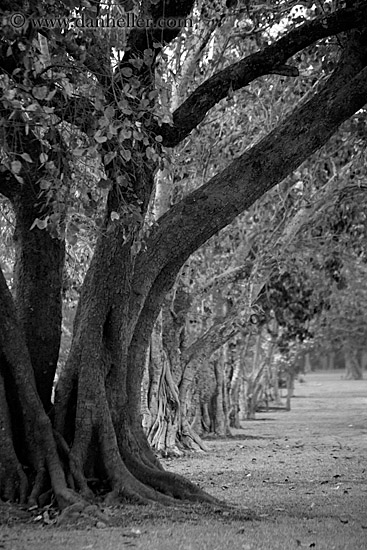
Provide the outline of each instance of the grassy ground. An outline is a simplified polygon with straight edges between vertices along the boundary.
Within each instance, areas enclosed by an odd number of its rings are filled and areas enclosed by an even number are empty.
[[[13,550],[64,550],[68,548],[79,550],[118,550],[128,548],[156,550],[214,550],[218,549],[269,550],[292,550],[298,548],[367,550],[367,381],[348,381],[341,379],[341,372],[308,374],[303,384],[297,383],[291,411],[260,413],[256,420],[243,424],[243,429],[234,431],[234,438],[207,442],[212,452],[165,461],[166,468],[184,475],[217,497],[234,505],[233,510],[204,510],[200,508],[179,506],[173,509],[126,506],[105,511],[109,516],[112,527],[103,522],[90,523],[81,517],[70,526],[67,521],[47,525],[47,516],[17,510],[6,504],[0,505],[0,549]]]

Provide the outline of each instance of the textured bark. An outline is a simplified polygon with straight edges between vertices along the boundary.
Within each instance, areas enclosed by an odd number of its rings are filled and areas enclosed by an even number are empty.
[[[43,204],[32,186],[24,186],[13,202],[16,219],[16,227],[14,236],[16,256],[14,271],[14,285],[16,297],[16,304],[20,321],[25,331],[26,342],[34,372],[39,395],[46,411],[50,411],[51,403],[50,398],[58,359],[61,335],[62,313],[62,300],[61,296],[63,277],[63,270],[65,251],[65,242],[57,237],[53,238],[47,230],[41,230],[36,227],[30,230],[35,218],[44,216]]]
[[[243,402],[243,398],[241,399],[241,389],[243,392],[244,372],[244,368],[245,360],[248,350],[251,336],[250,332],[248,335],[241,339],[241,348],[239,352],[237,351],[234,363],[234,366],[230,382],[230,411],[229,413],[230,427],[240,428],[240,419],[241,401]]]
[[[223,346],[219,353],[219,357],[214,360],[214,368],[216,383],[215,391],[213,397],[213,403],[212,414],[213,418],[211,424],[213,427],[213,431],[216,435],[223,436],[230,435],[229,422],[226,398],[226,382],[225,375],[227,355],[226,351],[226,346]]]
[[[57,451],[50,420],[46,415],[37,391],[33,372],[23,330],[19,322],[13,300],[1,270],[0,271],[0,354],[1,360],[0,385],[2,408],[1,422],[3,429],[1,439],[0,464],[0,478],[1,497],[7,496],[12,500],[18,499],[24,502],[27,496],[33,505],[47,485],[48,475],[51,480],[55,495],[61,508],[76,501],[78,497],[67,488],[64,473]],[[32,467],[35,473],[35,478],[30,496],[28,492],[28,482],[21,463]]]
[[[39,159],[42,149],[41,143],[31,132],[18,135],[17,127],[9,123],[4,130],[6,143],[14,143],[15,153],[19,155],[25,151],[33,160],[32,164],[24,162],[21,173],[24,183],[20,184],[9,170],[4,171],[0,180],[0,192],[10,199],[14,212],[16,221],[14,235],[15,260],[13,285],[18,315],[23,328],[39,394],[46,411],[50,409],[51,403],[50,399],[58,358],[61,334],[62,312],[62,300],[61,296],[63,277],[63,268],[65,256],[65,242],[56,235],[51,236],[48,230],[41,230],[35,227],[31,230],[32,225],[36,218],[42,219],[51,211],[45,194],[40,191],[39,180],[50,177]],[[54,131],[53,136],[59,152],[64,154],[64,144],[58,132]],[[55,165],[58,165],[54,152],[50,151],[49,160],[55,160]]]

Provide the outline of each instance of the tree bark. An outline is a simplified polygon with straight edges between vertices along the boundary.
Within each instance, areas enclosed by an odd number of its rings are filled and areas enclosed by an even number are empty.
[[[42,230],[37,227],[30,229],[35,218],[44,216],[44,205],[42,200],[34,190],[34,186],[23,186],[21,193],[15,197],[13,203],[16,219],[16,225],[14,237],[15,247],[14,286],[16,304],[20,321],[25,331],[26,342],[34,372],[38,392],[47,413],[51,407],[51,395],[58,359],[61,335],[62,315],[62,298],[63,270],[65,254],[65,241],[56,236],[53,237],[47,229]]]
[[[15,306],[1,269],[0,271],[0,364],[1,422],[0,479],[1,496],[24,502],[28,496],[31,504],[35,504],[42,491],[46,489],[48,477],[50,478],[58,504],[62,507],[77,501],[78,496],[67,488],[65,477],[54,439],[51,423],[45,412],[38,394],[32,367],[23,330],[19,322]],[[23,464],[33,467],[35,478],[30,496],[28,492],[28,481],[22,467]]]

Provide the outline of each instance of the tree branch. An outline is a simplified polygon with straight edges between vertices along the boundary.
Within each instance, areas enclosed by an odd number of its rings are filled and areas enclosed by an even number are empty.
[[[164,293],[170,289],[181,266],[194,251],[242,212],[248,208],[267,191],[280,182],[326,142],[344,121],[365,105],[367,94],[366,43],[356,39],[344,52],[338,66],[319,92],[308,101],[299,106],[276,128],[257,144],[232,162],[229,166],[171,208],[160,220],[147,243],[147,249],[137,257],[133,287],[136,293],[130,307],[130,321],[137,332],[149,333],[150,327],[137,323],[141,312],[141,320],[148,311],[158,313]]]
[[[331,14],[306,23],[292,30],[274,43],[260,51],[253,54],[217,73],[198,87],[189,97],[173,114],[173,125],[164,124],[156,130],[157,134],[162,134],[164,146],[173,147],[180,143],[204,118],[208,111],[228,95],[228,91],[234,91],[244,87],[257,78],[269,74],[284,74],[288,76],[297,76],[295,67],[283,66],[289,58],[308,46],[323,38],[341,33],[354,28],[362,28],[367,26],[367,6],[360,3],[356,7],[339,10]]]

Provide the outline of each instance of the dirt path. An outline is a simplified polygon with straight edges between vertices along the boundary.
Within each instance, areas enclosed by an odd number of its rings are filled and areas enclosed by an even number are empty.
[[[259,414],[256,421],[244,424],[244,429],[235,431],[234,438],[208,442],[212,452],[164,462],[167,468],[185,475],[214,495],[236,505],[237,510],[206,512],[194,508],[156,509],[129,506],[110,511],[114,527],[88,527],[81,522],[79,529],[66,526],[43,526],[33,520],[27,523],[16,521],[12,516],[12,509],[4,507],[0,516],[14,526],[0,525],[0,549],[13,550],[65,550],[65,546],[78,550],[118,550],[126,548],[157,550],[220,550],[224,549],[263,550],[285,550],[298,548],[367,550],[367,381],[346,381],[341,379],[341,372],[309,374],[304,384],[297,383],[291,411]]]

